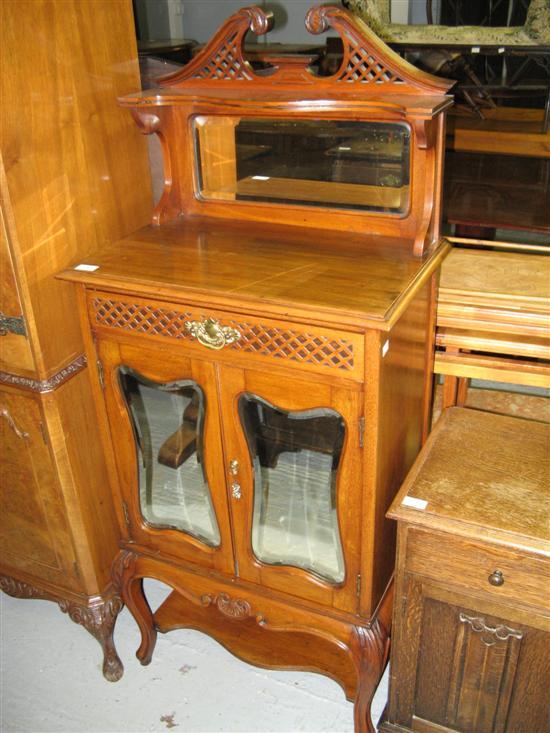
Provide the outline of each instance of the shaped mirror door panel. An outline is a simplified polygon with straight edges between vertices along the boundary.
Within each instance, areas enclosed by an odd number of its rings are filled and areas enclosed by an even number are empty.
[[[120,383],[130,414],[137,447],[139,485],[139,504],[143,518],[149,525],[160,529],[169,528],[182,531],[213,547],[220,546],[220,534],[204,469],[203,431],[205,415],[205,397],[199,385],[191,379],[161,384],[149,380],[127,367],[123,366],[118,369]]]
[[[251,394],[246,393],[239,398],[239,414],[252,460],[254,477],[254,498],[252,528],[252,549],[258,560],[271,565],[292,565],[314,573],[324,580],[336,584],[344,581],[345,568],[336,507],[337,474],[345,436],[345,425],[341,416],[333,409],[321,408],[298,412],[286,412]]]

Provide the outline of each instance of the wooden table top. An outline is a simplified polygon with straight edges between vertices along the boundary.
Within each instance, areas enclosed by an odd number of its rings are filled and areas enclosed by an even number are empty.
[[[387,328],[413,293],[431,274],[447,253],[449,246],[444,240],[432,255],[421,258],[412,255],[412,244],[393,239],[326,231],[215,220],[196,219],[155,227],[146,227],[123,239],[108,245],[83,262],[99,266],[94,272],[81,272],[70,268],[59,275],[62,279],[86,283],[94,288],[111,287],[121,292],[132,292],[156,297],[236,308],[243,303],[260,308],[263,314],[308,316],[358,328],[372,322],[382,328]]]
[[[445,410],[392,505],[388,517],[462,534],[483,534],[491,539],[515,546],[523,543],[550,555],[550,424],[469,409],[456,407]],[[426,503],[424,509],[407,506],[411,497]]]
[[[451,294],[455,300],[458,295],[465,301],[480,296],[485,296],[493,301],[531,302],[535,304],[550,303],[550,256],[526,253],[472,250],[459,248],[451,250],[442,267],[440,282],[440,300],[446,300]]]
[[[422,258],[413,256],[411,243],[393,239],[291,227],[259,225],[253,222],[224,222],[197,219],[155,227],[146,227],[90,256],[84,263],[99,266],[94,272],[81,272],[70,268],[59,275],[63,279],[85,283],[94,288],[113,288],[121,292],[132,292],[153,297],[235,308],[255,305],[277,316],[308,316],[311,322],[329,322],[356,328],[369,324],[386,330],[397,317],[409,298],[429,277],[447,253],[449,246],[445,240],[432,255]]]

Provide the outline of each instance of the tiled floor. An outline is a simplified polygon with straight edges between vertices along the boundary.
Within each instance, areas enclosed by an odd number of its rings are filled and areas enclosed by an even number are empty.
[[[126,609],[120,615],[116,630],[116,645],[125,667],[124,677],[117,683],[106,682],[101,675],[101,657],[99,645],[86,631],[76,626],[51,602],[19,600],[0,594],[1,630],[0,730],[4,733],[93,733],[160,731],[173,729],[174,733],[263,732],[293,733],[298,731],[344,733],[353,732],[353,705],[345,700],[342,690],[335,682],[319,675],[290,672],[272,672],[249,666],[232,656],[213,640],[198,632],[182,630],[160,636],[150,667],[142,667],[133,656],[139,642],[138,630]],[[373,720],[378,720],[384,707],[387,691],[387,674],[375,697]],[[165,597],[165,585],[148,582],[147,592],[155,608]]]

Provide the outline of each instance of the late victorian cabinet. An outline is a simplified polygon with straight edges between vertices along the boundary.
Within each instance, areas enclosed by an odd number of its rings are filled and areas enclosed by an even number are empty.
[[[132,123],[114,101],[117,94],[130,92],[140,82],[130,0],[91,3],[68,0],[5,1],[0,4],[1,51],[1,147],[0,170],[1,217],[0,360],[1,499],[0,508],[0,587],[8,594],[23,598],[43,598],[57,601],[64,612],[91,632],[104,647],[104,676],[116,680],[123,670],[112,644],[113,623],[122,603],[111,582],[110,567],[117,550],[118,532],[94,412],[94,407],[73,289],[53,275],[85,249],[90,252],[106,239],[122,236],[147,219],[151,209],[146,153]],[[141,176],[140,186],[132,185],[136,175]]]
[[[371,730],[370,702],[387,658],[395,532],[383,515],[420,448],[428,414],[434,321],[433,308],[434,279],[448,245],[439,238],[441,164],[448,82],[422,74],[390,51],[361,23],[341,9],[325,7],[311,9],[305,23],[314,34],[331,27],[344,39],[343,66],[331,78],[314,75],[307,57],[265,58],[256,70],[243,58],[242,41],[248,30],[260,35],[270,28],[270,16],[252,6],[233,15],[197,57],[180,72],[161,81],[160,88],[121,99],[145,133],[157,133],[164,149],[165,187],[151,225],[101,249],[59,276],[76,283],[90,367],[96,370],[95,392],[103,440],[118,506],[123,540],[112,574],[143,633],[138,658],[147,664],[153,652],[156,632],[187,626],[209,633],[245,660],[271,667],[315,670],[337,679],[354,705],[357,731]],[[153,616],[142,590],[142,578],[154,577],[172,586],[172,593]]]

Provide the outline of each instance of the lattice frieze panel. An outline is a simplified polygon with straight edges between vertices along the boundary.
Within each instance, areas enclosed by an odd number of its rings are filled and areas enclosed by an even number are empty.
[[[272,357],[278,359],[289,359],[293,361],[346,370],[351,370],[354,366],[353,344],[342,339],[331,338],[323,335],[305,333],[289,329],[260,325],[255,325],[239,322],[231,322],[231,325],[239,330],[242,338],[232,344],[232,348],[244,351]]]
[[[190,337],[185,325],[185,321],[190,318],[191,313],[162,309],[142,304],[133,304],[99,298],[94,298],[92,304],[96,323],[101,326],[139,332],[144,334],[165,336],[178,339]]]
[[[239,331],[241,337],[231,344],[227,344],[225,348],[273,358],[341,370],[350,371],[354,369],[354,348],[352,343],[346,339],[304,332],[292,329],[232,320],[221,324],[231,326]],[[170,310],[144,304],[135,304],[96,297],[92,301],[92,310],[96,324],[103,327],[119,329],[145,334],[192,341],[193,338],[185,326],[185,322],[197,317],[189,312]],[[201,319],[207,319],[207,315],[201,314]]]
[[[228,37],[225,41],[200,69],[196,73],[193,78],[208,79],[215,79],[250,80],[252,77],[243,61],[239,48],[240,39],[237,32]]]
[[[344,58],[348,61],[343,67],[338,79],[340,81],[349,81],[365,83],[403,83],[403,79],[379,62],[367,49],[362,46],[357,44],[352,38],[348,38],[346,44]]]

